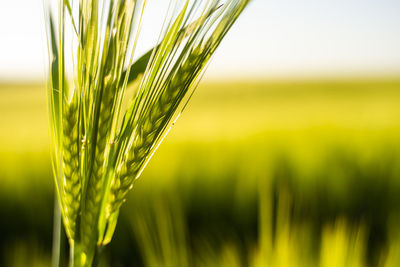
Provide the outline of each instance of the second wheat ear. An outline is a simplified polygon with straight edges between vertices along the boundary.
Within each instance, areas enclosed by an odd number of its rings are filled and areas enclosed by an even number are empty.
[[[162,32],[162,36],[155,47],[136,61],[132,62],[146,1],[132,0],[119,1],[115,0],[45,0],[50,67],[48,93],[53,152],[52,156],[56,190],[71,251],[70,261],[73,266],[91,266],[97,250],[111,241],[117,222],[119,211],[134,181],[141,173],[154,152],[189,100],[209,60],[230,28],[247,5],[250,0],[192,0],[172,1]],[[132,99],[128,99],[128,89],[133,86],[135,94]],[[122,103],[129,103],[126,109]]]

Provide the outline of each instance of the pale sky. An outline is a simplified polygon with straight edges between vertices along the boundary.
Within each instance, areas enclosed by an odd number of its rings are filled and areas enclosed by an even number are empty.
[[[314,76],[389,75],[400,75],[400,1],[396,0],[273,0],[253,0],[221,45],[207,71],[206,77],[211,78],[219,77],[236,79],[241,78],[259,78],[301,76],[310,77]],[[0,7],[0,81],[25,80],[43,80],[44,66],[47,59],[42,14],[42,0],[23,0],[9,1],[1,0]],[[150,47],[160,32],[143,32],[141,47]],[[147,15],[149,21],[163,13],[159,7],[159,11]],[[153,4],[164,0],[148,0]]]

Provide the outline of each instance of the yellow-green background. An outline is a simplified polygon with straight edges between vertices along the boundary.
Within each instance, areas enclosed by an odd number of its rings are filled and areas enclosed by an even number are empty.
[[[113,266],[358,266],[400,266],[400,117],[400,78],[349,79],[341,79],[216,82],[205,81],[201,84],[188,106],[135,185],[123,210],[114,239],[104,253],[101,264]],[[53,188],[49,154],[45,87],[40,84],[0,84],[0,266],[49,266],[51,253]]]

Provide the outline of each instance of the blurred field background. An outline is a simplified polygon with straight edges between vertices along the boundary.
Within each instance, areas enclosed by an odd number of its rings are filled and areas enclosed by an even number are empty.
[[[343,267],[400,267],[400,2],[393,0],[368,1],[350,0],[322,1],[275,1],[253,0],[221,45],[203,81],[188,106],[135,185],[122,211],[113,240],[103,253],[99,266],[190,267]],[[0,5],[0,188],[0,266],[11,267],[29,266],[42,267],[51,265],[54,202],[52,173],[50,163],[44,71],[47,60],[43,20],[43,7],[37,0],[3,1]],[[146,15],[136,57],[154,46],[167,1],[152,0],[153,7]],[[61,256],[65,267],[68,248],[64,239]]]
[[[191,102],[136,184],[122,212],[113,242],[105,249],[100,266],[355,266],[400,266],[400,101],[400,78],[348,79],[273,80],[225,82],[207,81],[201,84]],[[53,199],[53,183],[48,148],[46,101],[45,87],[41,84],[2,83],[0,90],[0,266],[49,266],[51,260]],[[64,243],[63,252],[68,251]]]

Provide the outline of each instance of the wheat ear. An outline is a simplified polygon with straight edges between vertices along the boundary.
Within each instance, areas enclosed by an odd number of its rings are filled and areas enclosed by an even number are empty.
[[[81,189],[81,183],[79,173],[79,145],[78,122],[78,111],[76,101],[74,100],[69,103],[64,101],[62,125],[63,135],[63,148],[62,152],[64,177],[63,178],[63,192],[62,192],[64,207],[64,221],[66,228],[66,232],[68,237],[73,240],[75,239],[76,229],[76,223],[80,207]]]
[[[188,87],[187,81],[192,79],[191,75],[199,67],[198,63],[201,56],[200,49],[195,49],[187,58],[167,85],[165,89],[160,95],[148,114],[138,126],[136,138],[132,146],[125,155],[123,160],[116,172],[116,176],[111,187],[108,209],[108,214],[112,214],[118,210],[125,200],[127,194],[132,187],[133,180],[137,177],[144,164],[149,153],[152,149],[161,131],[168,122],[177,104]]]
[[[171,40],[169,36],[179,32],[175,29],[179,24],[180,14],[176,19],[166,34],[164,40],[157,49],[154,61],[150,60],[149,66],[140,85],[143,95],[138,94],[136,103],[133,107],[133,113],[130,109],[126,114],[132,114],[127,121],[127,125],[134,125],[130,128],[126,127],[132,133],[127,140],[124,130],[121,133],[120,144],[122,148],[118,152],[120,157],[114,167],[115,175],[111,182],[110,190],[105,211],[105,216],[108,221],[109,227],[107,236],[111,236],[120,207],[126,199],[127,194],[133,186],[133,182],[140,174],[145,165],[166,134],[173,117],[177,118],[179,106],[184,107],[194,89],[193,85],[225,35],[248,3],[248,1],[231,1],[220,9],[218,5],[212,6],[195,24],[197,28],[186,35],[182,50],[178,52],[179,56],[175,57],[176,52],[181,48],[180,42]],[[168,56],[163,55],[165,47],[169,47]],[[105,239],[104,244],[110,241]]]
[[[101,84],[97,97],[100,101],[95,114],[95,133],[93,137],[94,149],[94,155],[92,163],[91,170],[86,189],[86,195],[82,228],[82,239],[83,247],[91,247],[90,242],[95,242],[97,239],[97,228],[99,211],[102,199],[102,191],[104,183],[104,178],[108,157],[109,159],[107,147],[108,147],[114,117],[116,98],[121,89],[119,85],[124,62],[126,57],[128,45],[131,35],[125,32],[130,32],[133,16],[132,9],[136,6],[131,3],[118,2],[114,26],[110,25],[107,32],[110,32],[112,28],[116,31],[111,32],[108,41],[108,46],[106,52],[102,55],[104,56],[103,71],[100,76]]]

